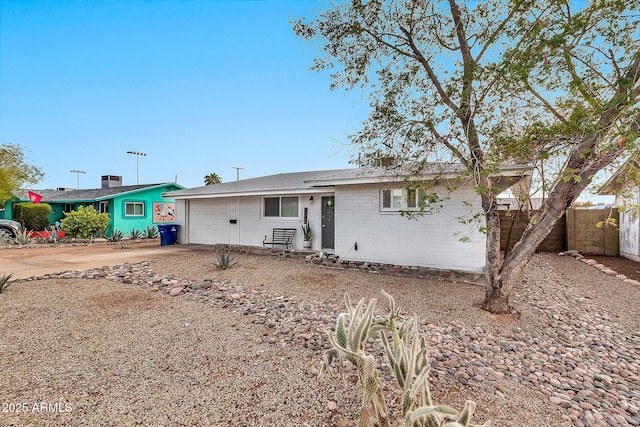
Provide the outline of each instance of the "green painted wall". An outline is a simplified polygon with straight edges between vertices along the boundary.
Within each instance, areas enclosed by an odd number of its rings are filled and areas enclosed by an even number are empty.
[[[78,201],[74,203],[74,211],[79,206],[86,206],[93,205],[97,212],[101,201],[108,202],[108,212],[111,219],[111,223],[106,235],[110,235],[112,230],[121,230],[124,235],[128,235],[130,230],[134,228],[141,231],[153,225],[175,222],[171,217],[154,214],[154,206],[164,208],[162,213],[166,213],[169,207],[168,203],[173,203],[174,199],[163,199],[161,195],[166,192],[184,188],[173,184],[165,185],[104,199],[98,199],[98,201]],[[60,221],[64,216],[64,209],[65,203],[50,202],[43,200],[51,205],[50,224]],[[125,207],[129,203],[138,203],[142,205],[144,214],[139,216],[126,215]],[[13,205],[21,201],[14,200],[5,203],[5,218],[13,219]]]
[[[13,219],[13,207],[14,201],[6,201],[4,205],[4,214],[3,219]]]
[[[161,187],[155,188],[135,193],[122,195],[114,198],[110,204],[109,209],[110,216],[112,220],[112,229],[118,230],[122,231],[125,235],[133,228],[141,230],[154,225],[174,222],[167,217],[162,220],[158,215],[154,215],[154,204],[163,205],[169,203],[173,203],[174,199],[163,199],[161,195],[166,192],[182,188],[174,185],[168,185]],[[143,215],[137,216],[127,215],[125,210],[128,203],[133,204],[142,204],[143,208]]]

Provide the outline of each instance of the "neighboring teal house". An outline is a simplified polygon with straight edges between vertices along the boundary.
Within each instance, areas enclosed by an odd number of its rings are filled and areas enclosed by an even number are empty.
[[[98,212],[110,214],[111,222],[107,235],[113,230],[119,230],[126,234],[133,228],[141,230],[154,225],[174,222],[174,200],[162,198],[162,194],[171,191],[183,189],[185,187],[172,183],[145,184],[122,186],[122,177],[110,175],[102,176],[102,187],[97,189],[64,189],[60,188],[56,190],[31,190],[42,197],[41,203],[50,204],[53,211],[50,217],[51,225],[65,217],[63,213],[76,210],[78,206],[87,206],[92,205]],[[30,201],[27,190],[23,190],[16,193],[17,198],[5,204],[5,219],[13,219],[13,204]]]

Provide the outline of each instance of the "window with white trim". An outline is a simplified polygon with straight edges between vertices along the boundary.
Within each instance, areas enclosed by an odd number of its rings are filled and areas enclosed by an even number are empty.
[[[410,210],[417,209],[425,206],[428,200],[430,201],[432,197],[429,197],[427,191],[420,189],[416,189],[397,188],[393,189],[385,189],[381,190],[381,211],[391,211]]]
[[[280,197],[263,197],[263,217],[274,218],[298,218],[298,196],[284,196]]]
[[[125,216],[143,216],[145,215],[144,202],[125,202]]]
[[[101,213],[109,213],[109,202],[107,201],[100,201],[98,205],[98,212]]]

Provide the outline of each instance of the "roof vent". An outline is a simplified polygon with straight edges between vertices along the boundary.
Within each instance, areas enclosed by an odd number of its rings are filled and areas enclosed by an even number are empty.
[[[122,186],[122,176],[108,175],[103,175],[101,178],[101,187],[102,189],[107,188],[118,187]]]

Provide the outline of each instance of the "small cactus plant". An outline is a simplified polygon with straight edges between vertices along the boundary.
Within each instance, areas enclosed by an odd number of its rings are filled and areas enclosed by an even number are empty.
[[[144,231],[145,238],[152,239],[154,239],[158,237],[158,229],[154,226],[147,226],[145,230]]]
[[[107,239],[112,242],[118,242],[122,240],[124,236],[122,231],[120,230],[114,230],[111,234]]]
[[[20,245],[26,245],[31,243],[34,232],[31,230],[22,229],[24,230],[21,230],[16,234],[15,239],[16,243]]]
[[[139,229],[132,228],[129,232],[129,239],[132,240],[137,240],[141,238],[142,236],[142,231],[138,230]]]
[[[43,237],[44,241],[48,243],[54,243],[52,244],[58,243],[58,237],[60,232],[60,228],[56,225],[50,225],[49,229],[44,230]]]
[[[365,353],[365,345],[368,339],[384,328],[383,325],[374,323],[373,313],[376,305],[376,300],[372,298],[365,310],[363,298],[354,308],[351,302],[349,295],[345,293],[345,300],[348,312],[338,315],[335,333],[329,334],[329,340],[333,348],[325,353],[321,374],[327,372],[333,360],[337,356],[345,357],[356,368],[363,393],[363,408],[359,425],[373,425],[366,418],[369,411],[373,411],[379,426],[384,427],[390,426],[388,418],[388,411],[382,391],[382,384],[378,376],[374,357]]]
[[[7,275],[0,275],[0,293],[3,293],[8,287],[10,283],[10,279],[13,277],[13,273],[11,273]]]
[[[388,409],[383,393],[374,356],[367,354],[365,347],[368,338],[379,335],[388,359],[392,374],[402,392],[402,411],[405,418],[403,423],[408,427],[461,427],[472,426],[470,422],[475,408],[475,402],[467,401],[463,410],[459,412],[449,407],[434,404],[430,393],[428,377],[430,369],[425,338],[421,335],[416,320],[410,317],[403,318],[396,307],[394,298],[383,291],[383,295],[388,299],[390,312],[387,317],[377,318],[374,315],[377,299],[371,299],[366,307],[363,298],[354,308],[348,294],[344,294],[348,312],[339,314],[335,330],[328,335],[332,348],[325,352],[321,375],[327,373],[335,357],[345,358],[355,366],[363,395],[363,405],[358,426],[370,426],[391,427],[391,423]]]
[[[218,269],[226,269],[236,264],[238,262],[234,262],[234,257],[229,253],[222,252],[217,254],[215,265]]]

